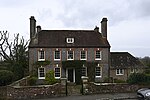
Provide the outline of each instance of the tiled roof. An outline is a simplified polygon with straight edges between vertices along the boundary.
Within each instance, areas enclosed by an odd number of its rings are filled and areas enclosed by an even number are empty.
[[[129,67],[133,68],[131,67],[135,68],[140,67],[144,67],[144,65],[139,61],[140,60],[136,58],[129,53],[127,52],[111,52],[111,68],[127,68]]]
[[[108,43],[107,39],[102,37],[101,33],[97,32],[93,30],[43,30],[38,33],[38,45],[36,45],[30,44],[30,47],[55,47],[59,48],[63,47],[67,48],[65,47],[106,47],[106,48],[110,47],[109,42]],[[74,38],[74,43],[70,44],[69,45],[66,41],[66,38]]]

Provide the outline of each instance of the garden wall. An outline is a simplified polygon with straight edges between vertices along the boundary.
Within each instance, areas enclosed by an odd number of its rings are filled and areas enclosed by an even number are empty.
[[[62,83],[58,83],[53,85],[48,85],[32,86],[8,86],[7,89],[7,98],[10,99],[30,99],[41,98],[45,98],[59,96],[64,96],[65,94],[65,88],[60,84]]]
[[[109,84],[104,83],[106,84],[102,83],[98,83],[100,84],[88,82],[83,84],[83,88],[84,94],[93,94],[108,93],[122,93],[135,92],[135,94],[137,90],[141,88],[148,87],[150,86],[137,85],[123,84],[107,83]]]
[[[6,98],[7,96],[7,87],[5,86],[0,86],[0,100]]]

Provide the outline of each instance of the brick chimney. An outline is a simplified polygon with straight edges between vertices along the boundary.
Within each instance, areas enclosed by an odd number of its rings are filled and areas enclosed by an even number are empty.
[[[107,38],[107,20],[108,22],[107,18],[103,18],[101,22],[101,32],[103,37]]]
[[[30,20],[30,39],[33,40],[31,39],[35,38],[36,34],[36,21],[33,15],[32,17],[31,15]]]
[[[37,28],[37,33],[41,31],[41,26],[39,25],[35,28]]]

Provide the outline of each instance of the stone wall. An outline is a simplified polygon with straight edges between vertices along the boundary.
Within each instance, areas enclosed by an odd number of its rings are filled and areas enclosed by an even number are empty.
[[[6,98],[7,94],[7,87],[5,86],[0,86],[0,100]]]
[[[32,86],[8,86],[7,89],[7,98],[10,99],[30,99],[41,98],[45,98],[59,96],[65,96],[65,88],[59,83],[58,83],[54,85],[48,85]]]
[[[141,88],[148,87],[150,86],[135,85],[125,84],[120,84],[106,83],[108,84],[104,83],[98,83],[100,84],[96,83],[93,83],[87,82],[83,84],[83,88],[84,94],[94,94],[109,93],[122,93],[135,92],[135,94],[137,90]]]

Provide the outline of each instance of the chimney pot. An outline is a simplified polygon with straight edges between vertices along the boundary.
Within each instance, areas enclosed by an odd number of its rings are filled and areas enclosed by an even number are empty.
[[[95,26],[94,30],[95,32],[99,32],[99,27]]]
[[[41,31],[41,26],[39,24],[37,27],[37,33]]]

